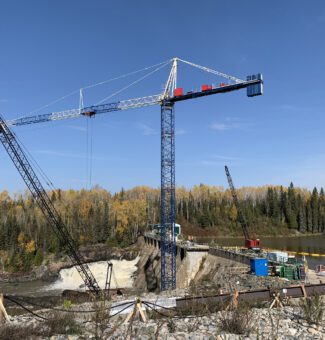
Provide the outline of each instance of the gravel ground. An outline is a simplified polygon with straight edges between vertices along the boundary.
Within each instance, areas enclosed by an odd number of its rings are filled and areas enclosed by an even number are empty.
[[[280,309],[256,308],[240,310],[236,317],[232,311],[221,311],[203,316],[190,315],[179,318],[159,318],[151,319],[146,323],[136,320],[131,323],[122,324],[127,315],[121,315],[107,321],[103,315],[99,317],[101,326],[96,328],[96,324],[92,319],[94,314],[75,314],[75,320],[81,334],[70,334],[72,326],[68,325],[61,332],[66,334],[58,334],[46,336],[31,337],[31,339],[50,339],[54,340],[73,339],[96,339],[96,331],[99,339],[137,339],[141,340],[152,339],[167,339],[171,340],[192,339],[223,340],[250,339],[254,340],[261,339],[325,339],[325,318],[321,321],[319,326],[307,323],[301,316],[301,310],[299,306],[286,306]],[[31,327],[40,330],[47,327],[47,323],[39,320],[29,314],[12,317],[10,325],[22,328]],[[230,331],[225,331],[225,324],[229,324],[234,319],[237,328],[241,326],[243,334],[236,334]],[[88,310],[94,308],[92,304],[73,305],[73,309]],[[40,315],[49,316],[45,311],[39,311]],[[155,314],[148,313],[149,318]],[[23,338],[28,339],[26,333]]]

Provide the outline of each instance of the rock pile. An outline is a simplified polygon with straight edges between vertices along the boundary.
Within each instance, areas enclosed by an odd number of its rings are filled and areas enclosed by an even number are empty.
[[[319,326],[308,323],[302,319],[300,307],[293,307],[287,306],[280,309],[254,308],[249,311],[249,316],[244,328],[244,334],[236,334],[230,331],[225,330],[225,324],[228,322],[232,312],[222,311],[203,316],[188,315],[183,317],[150,319],[146,324],[137,320],[131,323],[123,324],[126,315],[121,315],[101,323],[100,325],[89,318],[89,316],[76,316],[76,321],[80,327],[80,334],[69,335],[69,327],[66,328],[67,334],[62,335],[58,334],[50,336],[50,340],[59,340],[68,339],[72,340],[83,339],[108,339],[125,340],[126,338],[143,340],[158,339],[179,340],[202,339],[210,340],[214,339],[218,340],[261,339],[281,339],[285,340],[304,339],[321,339],[325,340],[325,324],[323,319]],[[21,316],[12,317],[12,325],[16,325],[20,327],[26,327],[31,324],[38,327],[44,327],[40,321],[36,321],[34,317],[25,315]]]

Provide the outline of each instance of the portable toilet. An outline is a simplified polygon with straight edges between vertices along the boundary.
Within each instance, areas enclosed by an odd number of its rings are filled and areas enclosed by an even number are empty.
[[[181,234],[181,225],[176,223],[174,225],[174,230],[175,236],[177,236]]]
[[[268,276],[268,260],[264,258],[253,258],[251,259],[250,260],[250,269],[253,274],[254,272],[256,276]]]

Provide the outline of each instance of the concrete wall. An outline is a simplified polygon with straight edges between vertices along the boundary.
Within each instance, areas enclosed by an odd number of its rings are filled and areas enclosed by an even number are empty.
[[[161,246],[160,240],[146,236],[144,236],[145,244],[150,247],[154,247],[155,249],[160,250]],[[187,255],[187,253],[186,248],[185,248],[178,245],[176,247],[176,259],[180,258],[181,262]]]
[[[176,245],[176,263],[177,273],[176,288],[186,288],[199,270],[202,260],[208,253],[208,249],[199,249],[189,248],[189,250],[186,246]],[[160,240],[146,236],[144,237],[146,246],[156,251],[160,249]],[[156,275],[159,275],[159,282],[160,280],[160,263],[159,268],[155,265],[155,271]]]
[[[188,287],[191,281],[195,276],[199,270],[203,259],[206,255],[207,257],[207,252],[201,252],[190,251],[186,253],[186,257],[182,260],[180,260],[180,257],[177,257],[176,262],[177,270],[177,274],[176,287],[179,288],[184,288]]]
[[[210,248],[209,250],[209,254],[227,259],[241,263],[248,265],[250,265],[250,257],[246,255],[237,253],[229,252],[231,251],[219,248]]]

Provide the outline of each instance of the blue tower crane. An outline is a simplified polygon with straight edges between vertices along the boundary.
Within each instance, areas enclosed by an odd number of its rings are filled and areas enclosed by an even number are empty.
[[[8,126],[18,126],[86,116],[87,117],[92,117],[100,114],[137,108],[155,105],[161,105],[161,210],[160,214],[161,262],[161,290],[176,289],[176,247],[174,227],[176,222],[175,172],[175,103],[177,102],[218,94],[230,92],[246,88],[248,97],[253,97],[263,94],[263,79],[261,74],[249,75],[245,81],[227,74],[177,58],[170,59],[172,66],[163,93],[155,95],[140,98],[136,98],[104,104],[90,106],[82,108],[25,117],[12,120],[6,122]],[[227,79],[227,83],[221,83],[217,86],[202,86],[200,90],[183,93],[183,88],[177,88],[177,70],[178,62],[181,62],[217,76]]]

